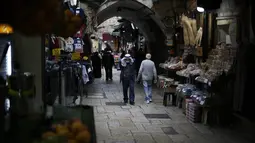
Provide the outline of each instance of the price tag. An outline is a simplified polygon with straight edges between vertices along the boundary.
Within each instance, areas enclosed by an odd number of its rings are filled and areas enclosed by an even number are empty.
[[[72,53],[72,60],[80,60],[80,53],[74,52],[76,53]]]
[[[57,49],[52,49],[52,55],[55,56],[60,56],[61,52],[61,49],[59,48],[55,48]]]

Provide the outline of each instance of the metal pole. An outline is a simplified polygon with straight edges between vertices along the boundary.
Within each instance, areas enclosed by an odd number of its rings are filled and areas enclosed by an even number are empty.
[[[60,104],[64,106],[66,105],[65,99],[66,95],[65,96],[66,92],[66,86],[65,75],[63,71],[62,70],[61,77],[61,103]]]

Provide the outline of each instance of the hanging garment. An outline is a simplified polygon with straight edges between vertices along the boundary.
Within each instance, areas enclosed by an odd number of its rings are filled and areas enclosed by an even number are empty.
[[[59,48],[61,48],[61,50],[65,50],[66,44],[66,42],[64,38],[62,37],[57,37],[58,39],[59,44]]]
[[[87,72],[86,67],[85,65],[82,65],[82,75],[83,83],[85,84],[89,82],[89,77]]]
[[[60,48],[58,39],[57,38],[53,36],[52,38],[51,36],[52,42],[52,49]]]
[[[196,37],[197,33],[197,23],[195,19],[190,19],[192,29],[194,37]]]
[[[74,42],[73,38],[70,37],[66,39],[66,44],[65,51],[68,52],[73,52],[74,50],[74,44],[73,46]]]
[[[78,53],[83,53],[83,43],[82,39],[78,38],[74,39],[74,51]]]
[[[192,24],[191,19],[190,20],[187,16],[183,15],[182,17],[182,21],[184,32],[184,40],[186,41],[185,44],[185,45],[189,45],[194,46],[195,44],[195,39],[193,30],[191,24],[191,22]]]
[[[195,40],[195,44],[196,46],[200,46],[201,44],[202,36],[203,32],[202,27],[200,27],[197,33]]]

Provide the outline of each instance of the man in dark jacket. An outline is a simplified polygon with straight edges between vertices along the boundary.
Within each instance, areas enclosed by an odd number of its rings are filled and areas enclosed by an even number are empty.
[[[124,99],[124,103],[128,103],[128,98],[131,105],[134,105],[135,95],[134,91],[135,75],[135,67],[134,61],[130,54],[126,54],[124,58],[121,59],[121,70],[120,81],[122,82]],[[128,96],[128,88],[129,90],[129,99]]]
[[[103,65],[105,69],[106,79],[106,80],[110,80],[108,79],[112,80],[112,69],[114,65],[114,58],[111,52],[112,51],[105,51],[102,58]]]

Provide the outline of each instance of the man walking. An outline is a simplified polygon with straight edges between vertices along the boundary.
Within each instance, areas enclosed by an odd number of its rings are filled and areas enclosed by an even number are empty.
[[[135,67],[134,61],[130,54],[126,54],[121,60],[121,71],[120,80],[122,83],[123,88],[124,102],[125,104],[128,103],[128,99],[131,105],[133,105],[135,104],[134,100],[135,100],[134,86],[135,80]],[[128,96],[128,88],[129,90],[129,99]]]
[[[148,105],[151,101],[152,103],[152,85],[153,79],[155,84],[157,82],[156,78],[157,80],[157,74],[154,62],[150,60],[151,58],[151,54],[146,54],[146,59],[142,61],[138,74],[137,81],[138,82],[142,76],[143,87],[144,85],[144,90],[146,95],[145,100]]]
[[[110,50],[108,50],[104,52],[102,60],[104,68],[105,68],[106,80],[112,80],[112,69],[114,65],[114,58]]]

